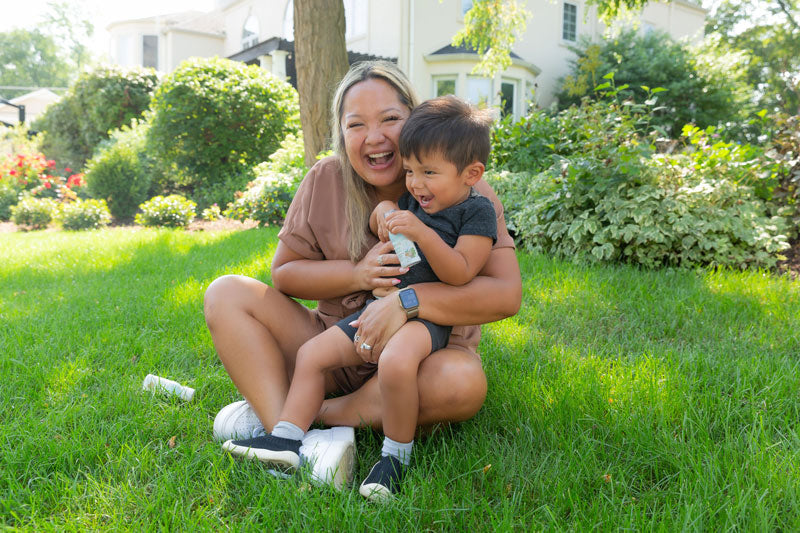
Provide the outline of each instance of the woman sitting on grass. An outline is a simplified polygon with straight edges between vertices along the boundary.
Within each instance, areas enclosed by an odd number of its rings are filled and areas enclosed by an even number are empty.
[[[354,65],[339,85],[334,97],[332,119],[335,155],[319,161],[307,174],[289,209],[272,265],[273,287],[243,276],[225,276],[214,281],[205,292],[205,317],[220,359],[246,401],[225,407],[215,419],[215,436],[222,441],[272,430],[283,410],[299,347],[363,306],[371,290],[394,287],[406,271],[399,266],[390,242],[381,242],[368,231],[369,215],[382,200],[395,202],[406,192],[404,167],[398,150],[400,131],[417,101],[410,83],[393,63],[369,62]],[[342,395],[324,400],[315,420],[329,426],[368,426],[381,430],[383,423],[383,400],[375,363],[389,340],[413,315],[437,324],[454,325],[445,347],[433,352],[420,363],[417,377],[418,403],[417,424],[423,426],[467,420],[478,412],[486,396],[486,380],[477,351],[481,324],[511,316],[520,308],[521,282],[512,240],[506,229],[500,202],[482,179],[475,184],[475,190],[492,201],[496,213],[497,239],[484,266],[473,280],[458,288],[441,282],[418,283],[406,288],[414,298],[385,297],[368,304],[357,322],[358,354],[365,364],[335,369],[325,374],[325,393]],[[325,463],[342,466],[349,481],[351,474],[344,457],[323,459]],[[319,300],[318,309],[310,310],[291,298]]]

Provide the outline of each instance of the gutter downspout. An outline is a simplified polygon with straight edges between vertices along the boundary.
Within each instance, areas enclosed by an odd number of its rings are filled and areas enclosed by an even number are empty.
[[[414,83],[414,8],[415,0],[409,0],[409,42],[408,46],[409,50],[409,58],[408,75],[413,87]]]

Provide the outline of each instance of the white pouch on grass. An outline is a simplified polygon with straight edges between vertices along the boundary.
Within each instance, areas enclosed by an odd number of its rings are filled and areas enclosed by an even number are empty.
[[[195,393],[195,389],[182,385],[175,381],[171,380],[151,374],[148,374],[145,378],[143,384],[143,389],[146,390],[168,394],[176,396],[185,401],[191,401]]]

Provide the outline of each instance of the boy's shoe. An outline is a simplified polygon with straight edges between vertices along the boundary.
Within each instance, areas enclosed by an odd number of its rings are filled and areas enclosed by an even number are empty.
[[[227,405],[221,409],[215,418],[213,426],[213,435],[215,440],[222,442],[235,439],[247,439],[255,437],[264,432],[263,425],[258,417],[247,401],[242,400]]]
[[[266,434],[255,438],[240,440],[228,440],[222,445],[223,449],[234,455],[254,459],[277,466],[286,470],[294,470],[298,468],[300,463],[300,451],[301,441],[276,437],[270,434]]]
[[[300,454],[303,462],[310,467],[312,481],[319,485],[328,484],[332,485],[335,489],[340,490],[347,484],[352,483],[355,457],[354,431],[352,427],[341,426],[328,429],[317,429],[307,432],[303,439]]]
[[[407,466],[402,464],[396,457],[389,455],[382,457],[373,467],[368,475],[359,488],[359,493],[368,499],[374,501],[381,501],[389,499],[399,492],[400,488],[400,484],[407,470]]]

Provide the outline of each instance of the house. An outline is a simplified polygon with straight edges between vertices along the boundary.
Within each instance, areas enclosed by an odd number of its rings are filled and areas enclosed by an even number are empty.
[[[473,50],[451,46],[452,36],[464,26],[464,14],[472,7],[472,0],[343,0],[345,9],[347,46],[352,61],[360,58],[381,57],[395,61],[413,82],[422,98],[452,93],[476,103],[483,101],[518,116],[524,114],[530,102],[546,107],[553,102],[560,79],[568,73],[573,55],[570,49],[583,36],[600,39],[605,29],[593,6],[587,6],[586,0],[526,0],[526,7],[532,14],[525,32],[517,39],[512,52],[512,66],[492,79],[470,73],[480,58]],[[181,61],[191,56],[221,56],[258,65],[294,83],[293,38],[293,0],[218,0],[212,13],[190,12],[133,21],[116,22],[108,27],[112,38],[111,58],[119,64],[152,66],[163,71],[171,71]],[[647,5],[638,16],[640,31],[662,30],[677,38],[697,38],[702,36],[706,12],[698,4],[685,0],[673,0],[668,3],[654,2]]]
[[[20,115],[18,106],[24,106],[25,110],[25,123],[30,124],[38,117],[42,114],[49,105],[59,100],[60,97],[49,89],[43,88],[25,94],[7,101],[12,105],[0,103],[0,123],[10,126],[18,124]]]

